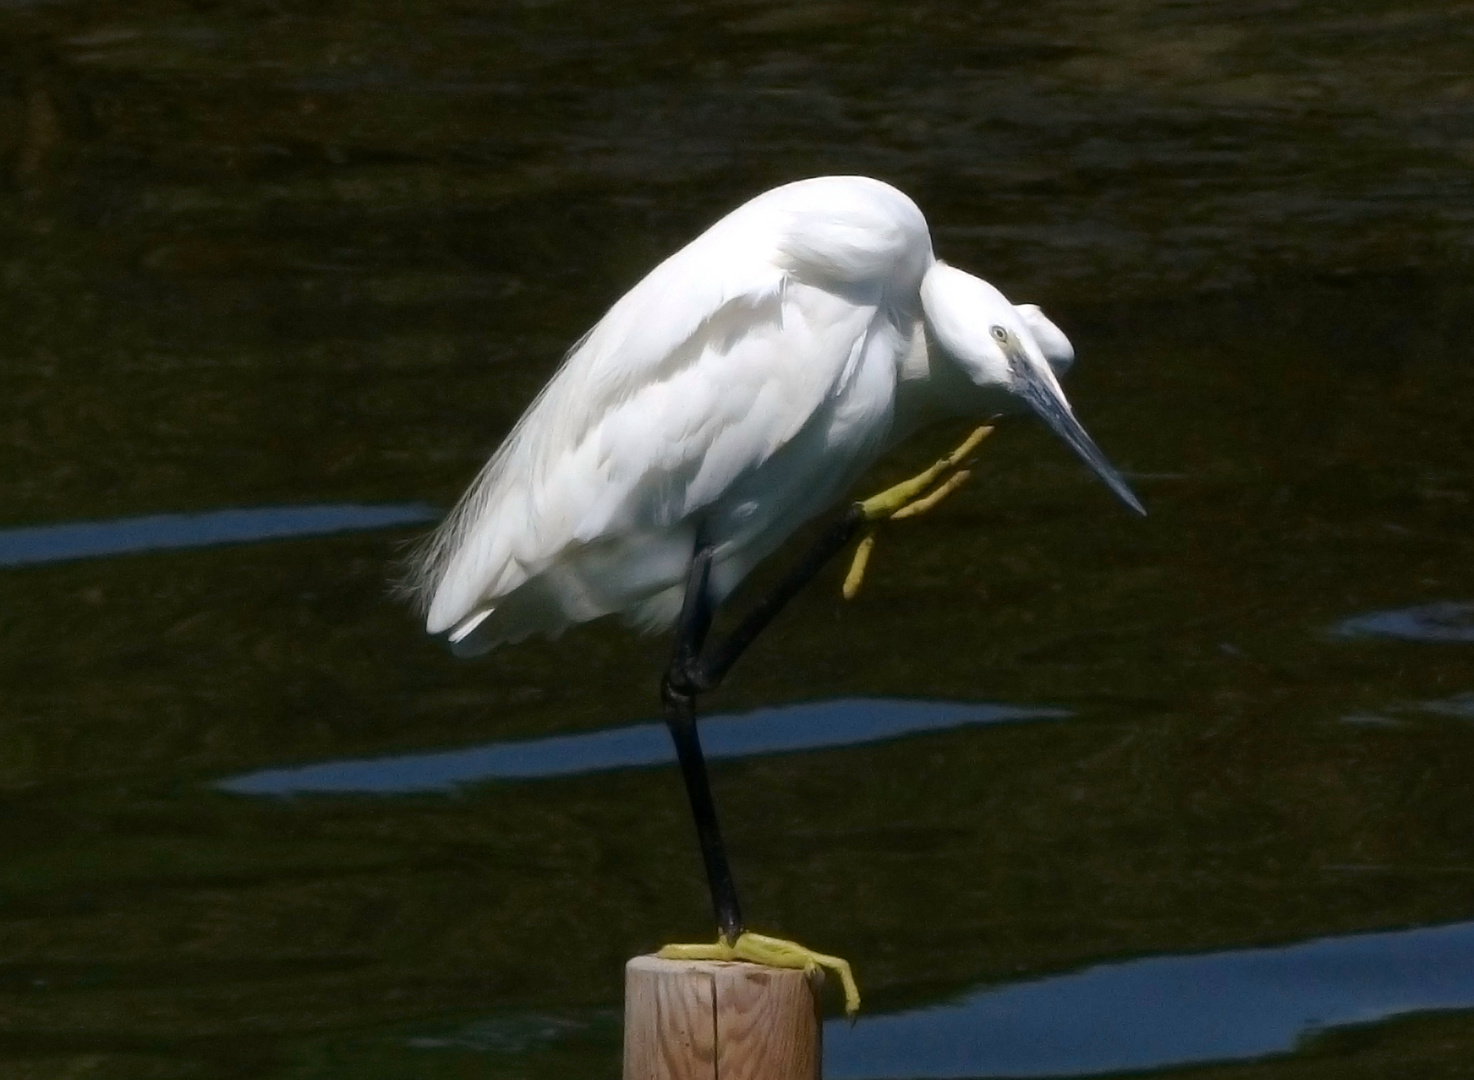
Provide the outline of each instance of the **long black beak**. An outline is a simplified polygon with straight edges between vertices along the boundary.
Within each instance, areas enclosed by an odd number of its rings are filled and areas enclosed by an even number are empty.
[[[1056,390],[1020,358],[1012,358],[1017,392],[1050,428],[1064,440],[1127,506],[1144,516],[1147,512],[1119,473],[1074,416],[1067,403]]]

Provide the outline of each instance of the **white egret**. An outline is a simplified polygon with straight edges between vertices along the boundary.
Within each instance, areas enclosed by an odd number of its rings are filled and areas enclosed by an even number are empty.
[[[935,259],[925,218],[910,198],[884,182],[862,177],[823,177],[780,186],[742,205],[648,273],[583,337],[415,560],[410,582],[432,634],[445,634],[456,653],[468,655],[613,613],[649,632],[677,625],[677,641],[662,693],[698,828],[719,926],[717,945],[667,947],[668,955],[748,959],[787,966],[830,965],[840,972],[851,1011],[859,998],[843,961],[745,932],[716,822],[694,722],[694,695],[715,686],[743,648],[821,565],[867,524],[924,509],[966,477],[958,467],[984,431],[924,475],[850,508],[726,642],[701,655],[712,613],[752,568],[809,519],[836,503],[883,451],[922,425],[949,418],[1031,412],[1044,419],[1133,510],[1142,507],[1075,418],[1057,379],[1074,358],[1068,338],[1035,306],[1014,306],[992,285]],[[864,567],[861,555],[846,587],[851,591]],[[941,488],[925,497],[925,488],[949,472]]]

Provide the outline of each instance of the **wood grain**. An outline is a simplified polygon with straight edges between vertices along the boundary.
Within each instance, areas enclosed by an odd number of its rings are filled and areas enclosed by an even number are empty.
[[[670,961],[643,955],[627,962],[623,1080],[819,1080],[822,1048],[818,996],[822,975],[811,980],[801,972],[739,962]]]

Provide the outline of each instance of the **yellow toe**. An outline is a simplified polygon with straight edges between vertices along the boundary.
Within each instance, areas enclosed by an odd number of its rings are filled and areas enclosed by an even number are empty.
[[[664,946],[655,953],[658,958],[670,960],[715,961],[731,961],[737,959],[733,947],[720,940],[716,943],[704,944],[672,944]]]
[[[846,1014],[853,1018],[860,1006],[860,994],[849,963],[841,958],[816,952],[791,941],[744,931],[732,945],[722,940],[713,943],[665,945],[655,954],[662,959],[704,961],[745,961],[772,967],[801,970],[809,975],[823,968],[833,971],[840,980],[844,994]]]
[[[849,963],[843,959],[811,950],[794,942],[748,932],[739,937],[732,948],[737,958],[774,967],[795,968],[810,973],[819,969],[832,970],[839,978],[844,992],[846,1013],[853,1018],[860,1006],[860,994]]]

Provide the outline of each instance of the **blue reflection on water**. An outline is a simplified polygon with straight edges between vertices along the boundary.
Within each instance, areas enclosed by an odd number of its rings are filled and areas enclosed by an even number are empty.
[[[1343,620],[1332,627],[1332,634],[1339,637],[1378,637],[1425,642],[1474,642],[1474,603],[1445,601],[1405,608],[1368,613]]]
[[[72,523],[0,530],[0,566],[17,566],[157,550],[176,549],[374,529],[427,522],[439,515],[437,510],[422,504],[361,505],[342,504],[234,509],[195,513],[163,514],[106,521]]]
[[[1444,699],[1424,702],[1420,703],[1415,707],[1426,713],[1469,720],[1474,720],[1474,692],[1464,692]]]
[[[1299,1039],[1319,1029],[1377,1021],[1410,1012],[1474,1008],[1474,921],[1451,925],[1319,939],[1280,947],[1149,958],[1094,967],[1075,973],[976,991],[958,1001],[906,1012],[862,1018],[852,1029],[841,1020],[825,1024],[824,1074],[832,1080],[892,1080],[898,1078],[1028,1077],[1077,1076],[1249,1058],[1291,1051]]]
[[[663,723],[647,723],[580,734],[484,745],[452,751],[333,762],[256,772],[220,781],[216,787],[239,794],[280,796],[311,793],[397,794],[452,791],[459,785],[489,780],[545,778],[613,769],[661,765],[675,761],[673,748]],[[716,759],[856,745],[918,733],[970,725],[1066,718],[1070,712],[1054,708],[876,699],[844,699],[761,709],[746,714],[705,716],[699,724],[706,757]]]

